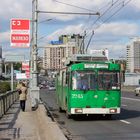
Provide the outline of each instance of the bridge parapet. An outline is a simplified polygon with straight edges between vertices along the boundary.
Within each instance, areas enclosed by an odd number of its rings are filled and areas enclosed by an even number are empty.
[[[8,92],[1,94],[0,95],[0,118],[5,114],[10,107],[18,98],[18,92],[16,91],[8,91]]]

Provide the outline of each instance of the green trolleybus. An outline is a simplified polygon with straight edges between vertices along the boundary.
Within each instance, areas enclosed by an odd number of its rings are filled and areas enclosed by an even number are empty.
[[[57,101],[59,108],[60,111],[64,110],[65,112],[66,110],[66,115],[68,118],[72,115],[81,114],[102,114],[111,117],[112,114],[116,114],[120,113],[120,101],[121,97],[120,70],[120,65],[106,60],[93,57],[89,56],[79,56],[73,61],[69,61],[69,63],[67,63],[66,67],[60,70],[61,71],[57,74],[56,85],[56,89]]]

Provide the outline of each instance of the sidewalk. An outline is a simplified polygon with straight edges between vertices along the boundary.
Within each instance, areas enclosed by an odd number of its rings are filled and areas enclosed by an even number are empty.
[[[33,111],[31,111],[30,99],[29,97],[26,103],[26,107],[25,112],[22,112],[20,109],[19,105],[19,101],[15,102],[8,111],[0,120],[0,140],[11,140],[15,139],[22,140],[40,140],[38,132],[38,130],[36,118],[36,113]]]

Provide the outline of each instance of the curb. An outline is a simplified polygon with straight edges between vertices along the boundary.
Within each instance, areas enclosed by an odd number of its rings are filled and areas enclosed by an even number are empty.
[[[37,107],[39,108],[36,110],[37,121],[38,127],[38,131],[40,136],[40,140],[67,140],[63,133],[58,126],[57,123],[52,121],[51,118],[48,117],[46,113],[46,110],[43,104],[41,104]]]

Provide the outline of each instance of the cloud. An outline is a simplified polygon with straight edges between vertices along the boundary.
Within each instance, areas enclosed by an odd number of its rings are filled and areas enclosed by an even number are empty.
[[[21,1],[13,0],[5,0],[1,2],[0,7],[0,15],[1,19],[5,20],[9,20],[11,18],[17,18],[21,17],[26,18],[30,18],[31,16],[31,10],[32,12],[31,7],[31,0],[30,1],[28,0],[19,0]]]
[[[119,52],[124,53],[121,49],[124,50],[125,46],[126,38],[139,35],[140,29],[139,25],[140,19],[140,0],[132,0],[132,1],[108,21],[95,31],[95,35],[93,36],[93,40],[91,43],[90,47],[94,46],[101,47],[109,47],[112,52],[110,53],[113,54],[120,55]],[[94,28],[88,26],[96,20],[97,16],[70,15],[61,15],[51,14],[47,14],[39,14],[39,20],[53,18],[51,19],[56,19],[51,21],[52,25],[48,29],[46,25],[44,26],[40,25],[39,32],[43,34],[50,34],[47,37],[47,41],[54,40],[58,39],[59,36],[63,34],[72,34],[83,33],[84,26],[88,28],[91,32]],[[0,42],[1,44],[5,43],[10,44],[9,33],[10,24],[9,22],[11,18],[31,18],[32,14],[32,0],[19,0],[21,1],[13,0],[3,0],[0,5],[0,15],[1,19],[0,26],[0,35],[1,37]],[[74,5],[78,7],[83,7],[83,9],[77,8],[56,2],[55,0],[38,0],[39,10],[47,11],[51,11],[74,12],[94,12],[94,13],[98,11],[102,13],[111,5],[111,0],[70,0],[72,1],[66,0],[58,0],[58,1],[69,4]],[[104,17],[100,19],[100,24],[116,10],[112,8],[112,10],[107,13]],[[7,50],[7,52],[16,53],[12,49],[11,50]],[[21,53],[24,50],[16,50]],[[85,8],[93,11],[83,10]],[[118,3],[123,1],[124,0],[119,0]],[[6,54],[6,48],[3,52]],[[98,27],[96,23],[94,27]],[[46,40],[46,38],[43,39]]]
[[[95,35],[93,36],[92,41],[89,48],[100,49],[108,48],[110,52],[111,55],[110,55],[113,59],[113,55],[115,57],[119,57],[124,56],[126,45],[126,40],[129,40],[129,37],[135,36],[139,33],[140,29],[138,25],[134,23],[116,22],[112,22],[114,23],[107,23],[103,25],[95,31]],[[54,40],[58,39],[59,36],[63,34],[77,34],[83,31],[84,30],[82,30],[84,26],[81,24],[77,25],[73,25],[64,27],[66,28],[60,29],[58,30],[53,33],[46,38],[49,40]],[[90,39],[88,38],[86,38],[85,42],[87,45],[87,41]]]
[[[103,41],[107,41],[112,40],[117,41],[118,38],[127,37],[127,38],[129,37],[138,35],[138,34],[140,31],[140,26],[139,28],[138,24],[134,23],[116,22],[111,22],[113,23],[108,23],[104,24],[97,29],[95,29],[95,33],[94,37],[93,37],[95,41],[99,41],[98,40],[102,42]],[[78,24],[80,25],[71,25],[67,26],[64,28],[59,29],[55,31],[55,32],[51,34],[47,37],[49,39],[47,40],[52,40],[58,38],[60,35],[65,34],[79,34],[85,32],[83,31],[84,25],[82,24]],[[92,31],[91,27],[87,32],[87,34]]]
[[[11,48],[8,46],[4,46],[2,47],[7,47],[7,50],[5,51],[6,48],[2,49],[4,50],[2,54],[3,55],[3,59],[4,58],[9,55],[19,55],[17,56],[21,55],[24,55],[25,57],[25,59],[29,60],[30,58],[30,53],[29,49],[20,48],[22,49]]]
[[[0,39],[1,37],[0,42],[0,43],[7,42],[9,42],[10,38],[10,32],[8,31],[6,32],[4,32],[0,33]]]
[[[79,25],[73,25],[67,26],[64,28],[58,30],[53,33],[47,37],[49,41],[50,40],[58,39],[59,36],[67,34],[79,34],[81,31],[83,25],[81,24]]]
[[[102,36],[106,37],[111,38],[115,36],[118,37],[126,37],[133,36],[138,34],[140,30],[140,26],[139,28],[138,24],[134,23],[120,22],[111,22],[113,23],[108,23],[104,24],[99,28],[95,30],[95,32],[98,38],[99,37],[104,37]]]

